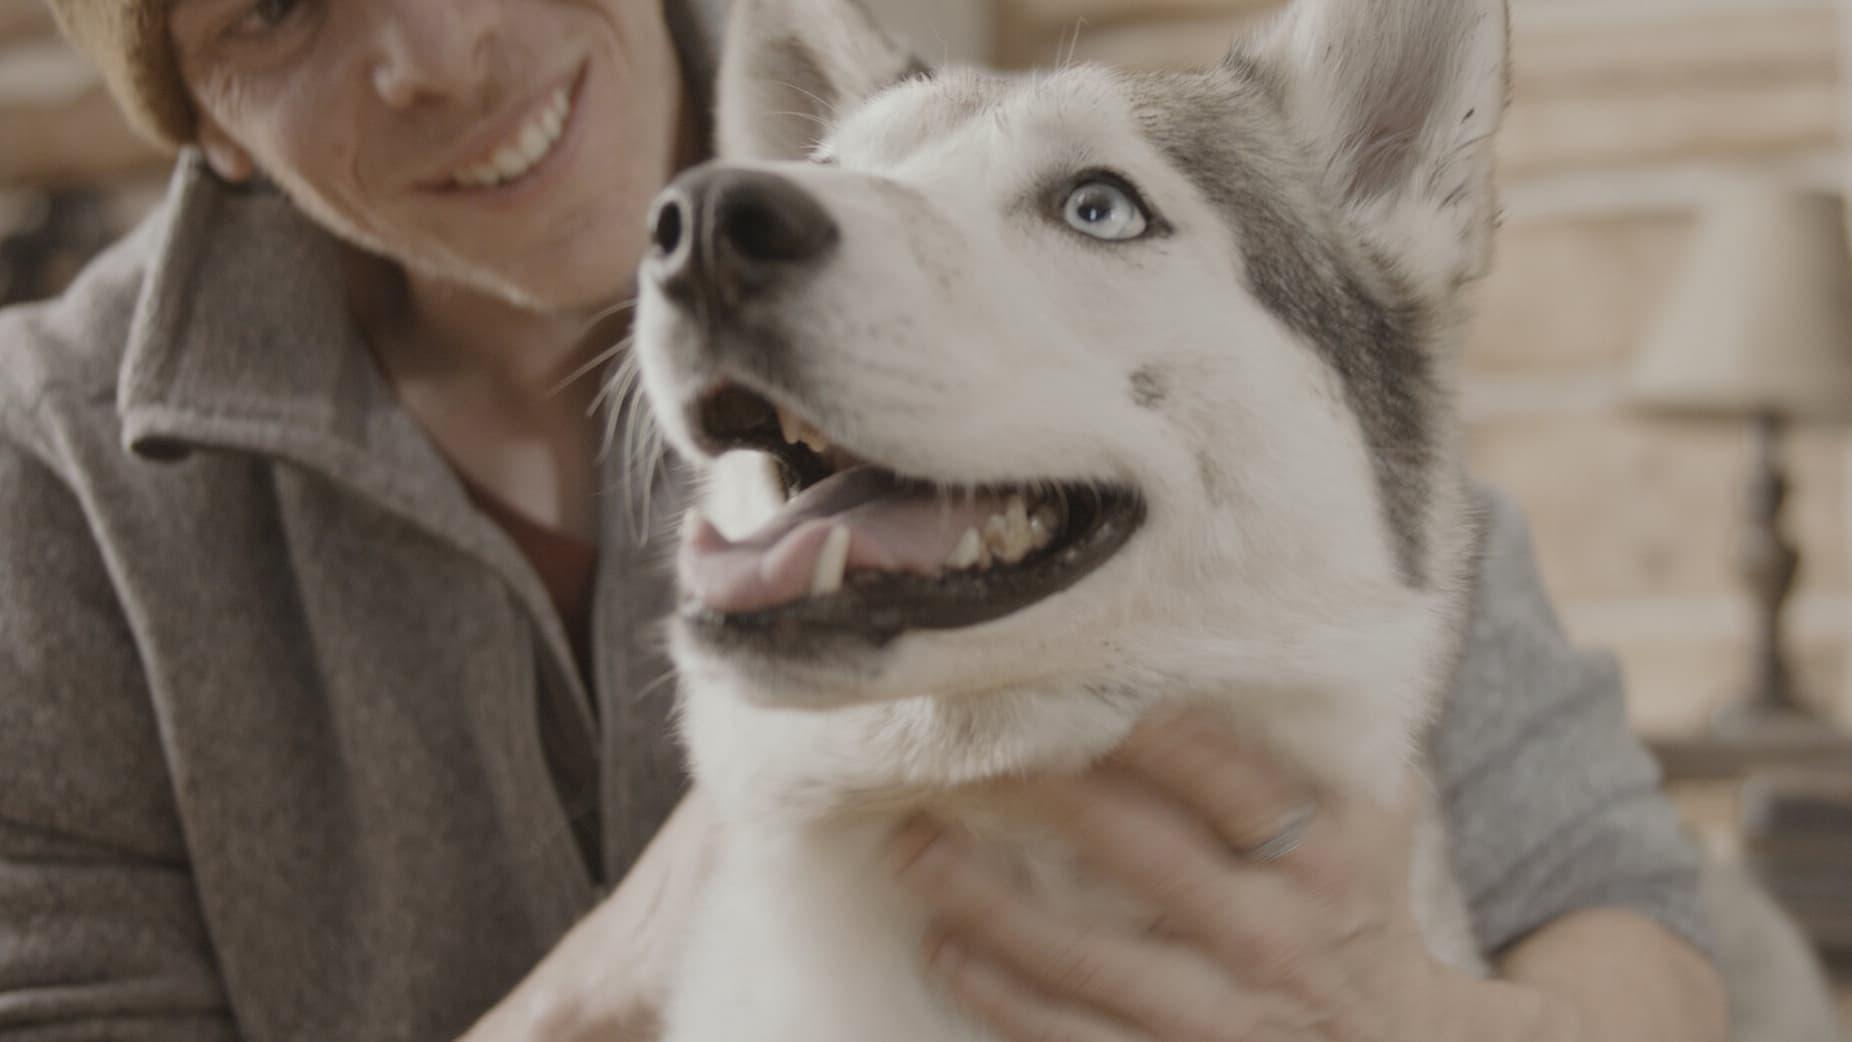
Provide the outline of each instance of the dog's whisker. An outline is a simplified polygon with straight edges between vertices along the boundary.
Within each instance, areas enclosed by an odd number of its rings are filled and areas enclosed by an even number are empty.
[[[1057,67],[1065,70],[1073,67],[1077,55],[1081,32],[1086,23],[1086,19],[1083,15],[1075,20],[1071,36],[1067,42],[1067,48],[1065,57],[1058,56]]]
[[[826,131],[830,129],[833,125],[830,121],[810,113],[794,111],[771,112],[770,115],[799,119],[813,124]],[[813,150],[821,146],[821,140],[813,140],[808,147]]]
[[[616,448],[623,464],[625,508],[639,546],[645,544],[653,533],[654,493],[666,455],[666,441],[645,396],[641,393],[641,368],[634,354],[627,357],[606,391],[614,396],[606,433],[606,451]],[[614,447],[620,422],[622,426],[622,445]]]
[[[642,687],[635,696],[638,701],[646,700],[665,684],[675,681],[678,676],[678,670],[671,668]]]
[[[626,336],[609,348],[600,352],[558,383],[548,394],[557,396],[588,375],[600,369],[621,355],[631,347],[634,341],[634,336]],[[608,389],[608,385],[594,398],[589,412],[593,414],[604,400]]]
[[[838,109],[835,103],[797,84],[786,81],[771,81],[774,85],[781,86],[804,96],[815,102],[819,107],[833,119],[838,115]]]
[[[636,296],[626,300],[620,301],[606,307],[597,312],[585,321],[581,334],[589,332],[602,323],[618,315],[634,309],[639,305],[641,298]]]
[[[642,546],[652,534],[650,521],[654,516],[654,489],[667,459],[666,444],[660,425],[653,421],[653,415],[645,419],[647,449],[644,469],[645,479],[642,508],[643,522],[638,526],[637,545]]]
[[[639,357],[632,353],[625,356],[607,383],[601,396],[606,402],[615,403],[627,395],[640,378],[641,370]],[[634,337],[627,337],[623,343],[627,347],[632,344]]]

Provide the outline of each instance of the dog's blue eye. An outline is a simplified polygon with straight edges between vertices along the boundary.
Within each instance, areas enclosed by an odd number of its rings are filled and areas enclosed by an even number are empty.
[[[1089,181],[1075,188],[1066,201],[1063,215],[1070,226],[1087,235],[1107,241],[1126,241],[1140,237],[1147,229],[1147,217],[1140,206],[1126,190],[1108,181]]]

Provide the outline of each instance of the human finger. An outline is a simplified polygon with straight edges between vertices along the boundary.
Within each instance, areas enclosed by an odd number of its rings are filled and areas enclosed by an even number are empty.
[[[1219,1012],[1228,1004],[1232,983],[1199,955],[1130,931],[1116,931],[1105,924],[1081,925],[1053,913],[1011,884],[1001,873],[983,864],[956,840],[926,825],[905,829],[896,844],[903,882],[930,902],[938,915],[937,936],[953,938],[962,950],[982,952],[1050,998],[1094,1009],[1147,1028],[1158,1037],[1178,1041],[1213,1038]]]
[[[1037,786],[1029,803],[1072,844],[1083,861],[1146,902],[1161,916],[1165,932],[1206,942],[1224,954],[1253,946],[1268,951],[1290,949],[1287,924],[1301,922],[1313,914],[1293,883],[1275,873],[1254,871],[1195,815],[1137,779],[1111,766],[1081,776]]]
[[[1302,845],[1317,806],[1310,792],[1238,735],[1218,715],[1197,707],[1160,711],[1141,723],[1110,760],[1183,804],[1209,824],[1228,849],[1243,854],[1248,860],[1262,863],[1282,860]]]
[[[1126,1026],[1051,1000],[1001,965],[978,955],[949,939],[939,943],[928,961],[932,972],[959,1004],[1003,1035],[1010,1042],[1155,1042],[1152,1038]]]

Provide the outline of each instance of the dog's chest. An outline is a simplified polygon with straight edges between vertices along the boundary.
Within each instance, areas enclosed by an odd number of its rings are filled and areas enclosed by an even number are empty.
[[[711,886],[669,1020],[665,1042],[700,1042],[743,1037],[768,1042],[990,1042],[995,1038],[950,1005],[933,986],[923,959],[928,916],[922,903],[896,885],[885,842],[901,821],[896,815],[849,825],[820,826],[781,833],[747,829],[734,834]],[[1115,891],[1086,880],[1070,854],[1052,838],[1000,833],[995,817],[966,815],[966,840],[977,854],[1036,900],[1069,921],[1136,929],[1148,926],[1151,916]]]
[[[928,918],[924,904],[897,885],[887,843],[904,816],[898,811],[846,824],[735,828],[693,932],[694,941],[670,1015],[666,1042],[700,1042],[744,1038],[772,1042],[995,1042],[991,1036],[953,1007],[936,989],[923,961]],[[1070,851],[1050,834],[1026,831],[1018,820],[983,808],[962,807],[952,814],[964,844],[1025,894],[1068,923],[1094,925],[1116,932],[1146,932],[1158,922],[1152,911],[1086,874]],[[1429,946],[1438,958],[1467,972],[1484,972],[1462,902],[1447,866],[1446,836],[1430,802],[1417,835],[1410,896]]]

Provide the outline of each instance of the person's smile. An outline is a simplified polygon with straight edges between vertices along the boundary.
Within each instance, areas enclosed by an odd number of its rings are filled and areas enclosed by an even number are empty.
[[[474,202],[490,196],[505,197],[519,190],[535,186],[556,168],[563,166],[574,140],[587,66],[582,65],[537,98],[525,99],[469,136],[468,141],[437,167],[442,171],[424,179],[420,186],[423,191],[466,197]]]

